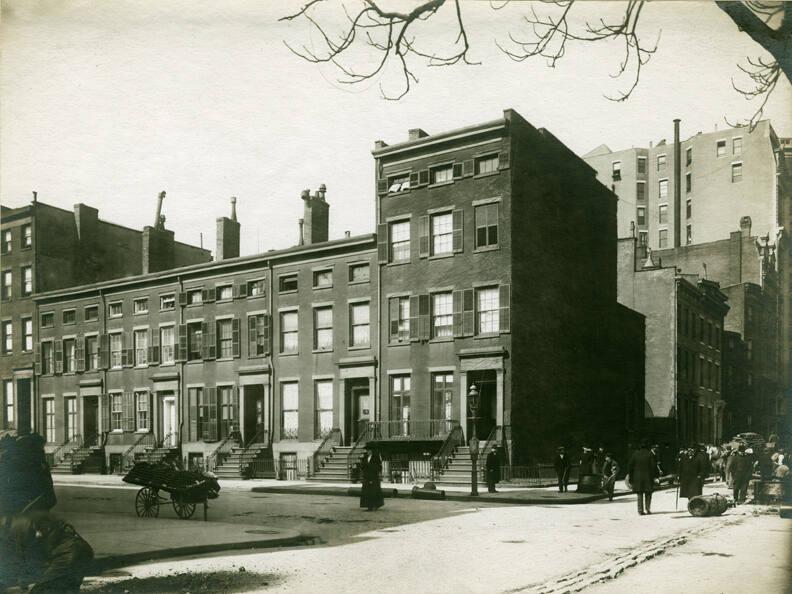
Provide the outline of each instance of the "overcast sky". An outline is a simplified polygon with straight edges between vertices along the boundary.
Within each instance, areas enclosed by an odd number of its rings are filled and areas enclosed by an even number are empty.
[[[303,23],[278,23],[277,18],[299,8],[300,3],[255,0],[250,2],[152,1],[2,1],[2,81],[0,89],[0,200],[11,207],[26,204],[36,189],[41,201],[69,209],[78,201],[100,208],[100,218],[138,228],[153,223],[157,192],[167,190],[164,213],[178,240],[214,247],[215,218],[229,213],[229,196],[237,195],[243,254],[296,244],[301,190],[325,183],[331,208],[331,237],[374,231],[373,144],[378,138],[390,143],[405,141],[408,128],[420,127],[432,133],[498,118],[505,108],[514,108],[536,126],[546,127],[579,155],[604,142],[615,150],[672,137],[672,118],[681,117],[683,138],[751,115],[754,108],[730,87],[740,61],[763,52],[712,3],[653,2],[646,7],[640,32],[651,42],[662,28],[659,51],[645,68],[638,89],[626,103],[606,100],[629,82],[610,79],[622,56],[619,44],[574,45],[554,70],[540,60],[512,63],[494,44],[524,30],[519,20],[529,7],[519,2],[494,13],[486,1],[462,4],[472,46],[471,56],[483,65],[442,68],[414,67],[421,82],[399,103],[380,99],[379,81],[352,88],[336,83],[337,71],[303,62],[290,53],[282,41],[310,44],[320,41]],[[792,136],[792,90],[783,79],[765,111],[780,136]],[[452,14],[447,6],[434,24],[424,24],[423,34],[437,41]],[[587,14],[615,8],[587,2]],[[390,71],[381,82],[393,90],[398,80]],[[317,14],[339,24],[337,9]],[[401,10],[415,3],[390,2]]]

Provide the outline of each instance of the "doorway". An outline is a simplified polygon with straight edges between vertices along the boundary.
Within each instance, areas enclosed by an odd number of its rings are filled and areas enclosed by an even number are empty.
[[[264,386],[260,384],[244,386],[244,423],[243,430],[244,440],[246,444],[263,441],[265,428],[265,393]]]
[[[344,434],[347,445],[351,445],[359,437],[373,417],[372,405],[368,378],[359,378],[357,379],[348,379],[345,383],[345,395],[346,399],[345,406],[346,413],[344,426]]]
[[[474,383],[479,392],[478,407],[476,414],[476,437],[480,440],[486,440],[497,422],[497,382],[495,370],[468,372],[468,393]],[[468,437],[473,436],[473,420],[469,408],[466,428]]]
[[[99,432],[98,421],[98,396],[87,396],[83,398],[83,425],[84,446],[94,446],[98,444],[98,436]]]
[[[161,427],[162,443],[163,447],[176,447],[178,440],[177,430],[178,424],[176,408],[176,401],[175,396],[169,392],[162,395],[161,402]]]

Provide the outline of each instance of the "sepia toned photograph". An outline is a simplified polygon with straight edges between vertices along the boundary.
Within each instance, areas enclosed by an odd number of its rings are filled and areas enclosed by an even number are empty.
[[[772,0],[684,1],[464,0],[0,0],[0,593],[5,594],[296,594],[366,592],[385,594],[792,594],[792,3]]]

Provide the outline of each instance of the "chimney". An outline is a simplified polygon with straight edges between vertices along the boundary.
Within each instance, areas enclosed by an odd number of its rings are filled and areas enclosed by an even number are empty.
[[[740,231],[744,237],[751,237],[752,220],[750,216],[744,216],[740,218]]]
[[[236,209],[236,197],[231,197],[231,218],[223,217],[216,219],[216,247],[215,260],[219,261],[230,258],[237,258],[240,254],[240,224],[237,220]]]
[[[389,145],[388,144],[381,140],[376,140],[374,144],[375,146],[375,150],[379,150],[387,147]]]
[[[145,274],[174,268],[175,256],[175,247],[174,232],[165,229],[164,225],[160,228],[145,226],[142,235],[142,273]]]
[[[408,130],[409,141],[413,141],[429,136],[429,134],[420,128],[412,129]]]
[[[351,236],[351,232],[348,230],[344,232],[344,237],[346,238],[350,238]]]
[[[674,153],[674,248],[680,247],[681,243],[681,169],[682,165],[681,160],[680,131],[680,119],[673,119],[674,123],[674,145],[673,149]]]
[[[32,191],[32,202],[35,203],[37,202],[37,191]]]
[[[298,238],[298,245],[300,246],[304,245],[304,219],[300,218],[299,220],[298,218],[299,233]]]
[[[162,220],[161,215],[163,201],[166,195],[166,191],[161,191],[158,196],[158,200],[154,224],[154,229],[164,229],[164,220]]]
[[[78,241],[83,242],[89,241],[93,238],[98,236],[98,209],[80,203],[73,206],[75,222]]]
[[[328,241],[329,213],[329,204],[325,201],[326,189],[325,184],[321,184],[318,190],[312,197],[309,190],[304,190],[301,194],[301,198],[304,202],[304,213],[301,237],[304,244],[309,245]]]

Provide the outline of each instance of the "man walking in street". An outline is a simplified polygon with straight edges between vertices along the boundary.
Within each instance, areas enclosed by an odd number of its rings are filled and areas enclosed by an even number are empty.
[[[616,478],[619,472],[619,465],[613,457],[612,453],[609,452],[605,454],[604,462],[602,466],[603,480],[603,489],[608,496],[609,501],[613,500],[614,491]]]
[[[752,458],[745,453],[745,446],[740,444],[738,450],[733,456],[731,467],[733,486],[733,497],[736,503],[744,503],[746,498],[748,485],[752,476],[753,462]]]
[[[559,492],[566,492],[568,483],[571,466],[571,462],[563,447],[558,447],[557,452],[558,452],[554,462],[555,469],[558,479],[558,486]]]
[[[631,485],[633,490],[637,495],[637,505],[639,515],[651,514],[651,504],[654,481],[656,474],[657,464],[654,456],[651,452],[647,441],[643,440],[640,445],[640,449],[633,453],[628,464],[627,473]]]

